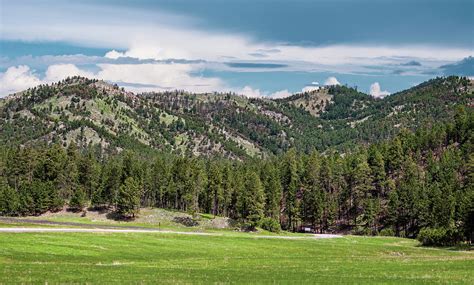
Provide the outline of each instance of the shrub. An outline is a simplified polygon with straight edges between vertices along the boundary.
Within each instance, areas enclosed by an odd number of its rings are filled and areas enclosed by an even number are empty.
[[[248,232],[255,231],[256,229],[254,223],[248,222],[242,222],[240,225],[240,229],[243,231]]]
[[[189,227],[198,226],[199,224],[196,220],[190,217],[174,217],[173,221],[177,223],[179,223],[185,226]]]
[[[462,235],[457,229],[453,228],[446,228],[448,229],[440,228],[423,228],[418,235],[417,239],[425,246],[445,246],[454,245],[458,243],[462,240]]]
[[[392,228],[384,228],[386,229],[382,229],[379,233],[380,236],[395,236],[395,234]]]
[[[76,212],[82,211],[84,207],[85,207],[87,202],[86,197],[86,195],[82,188],[78,188],[74,193],[69,203],[69,207],[74,211],[78,211]]]
[[[281,229],[279,222],[274,219],[270,218],[263,218],[261,221],[261,227],[266,230],[272,232],[278,233],[282,230]]]
[[[373,231],[369,228],[360,226],[358,226],[353,230],[353,234],[358,235],[368,236],[373,235]]]

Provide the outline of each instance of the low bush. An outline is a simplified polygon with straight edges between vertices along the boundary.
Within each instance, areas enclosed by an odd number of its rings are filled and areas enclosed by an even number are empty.
[[[395,236],[395,234],[392,228],[384,228],[386,229],[382,229],[379,233],[380,236]]]
[[[424,228],[418,233],[417,239],[425,246],[447,246],[454,245],[458,243],[462,240],[462,235],[457,229],[453,228]]]
[[[79,212],[82,211],[87,204],[87,199],[86,194],[82,188],[78,188],[74,193],[69,203],[69,209],[75,212]]]
[[[355,235],[368,236],[373,235],[373,231],[369,228],[360,226],[356,226],[358,227],[354,228],[352,233]]]
[[[264,229],[271,232],[279,233],[281,230],[280,223],[277,221],[271,218],[266,218],[262,219],[260,226]]]
[[[251,232],[256,231],[256,228],[254,223],[248,222],[243,222],[241,223],[240,224],[240,230],[247,232]]]
[[[198,226],[199,224],[199,222],[194,219],[190,217],[176,217],[172,220],[175,222],[181,224],[185,226],[190,227]]]

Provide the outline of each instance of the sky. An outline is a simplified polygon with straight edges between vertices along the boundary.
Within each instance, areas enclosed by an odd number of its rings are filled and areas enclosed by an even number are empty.
[[[55,0],[0,0],[0,97],[40,84],[56,82],[70,76],[77,75],[106,80],[136,93],[179,89],[194,92],[233,92],[251,97],[268,97],[279,98],[325,85],[345,84],[377,97],[383,97],[411,87],[436,76],[455,75],[474,77],[474,1],[470,0],[359,0],[287,0],[204,0],[128,0],[63,1]]]

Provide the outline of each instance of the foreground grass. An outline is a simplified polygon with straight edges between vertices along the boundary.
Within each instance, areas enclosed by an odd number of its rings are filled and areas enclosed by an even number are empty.
[[[74,233],[0,233],[0,283],[124,283],[206,283],[374,283],[397,284],[416,283],[422,284],[447,283],[474,284],[474,252],[427,248],[419,247],[417,241],[394,238],[378,238],[348,237],[333,239],[306,239],[290,240],[257,238],[247,235],[197,236],[151,233],[104,234]]]

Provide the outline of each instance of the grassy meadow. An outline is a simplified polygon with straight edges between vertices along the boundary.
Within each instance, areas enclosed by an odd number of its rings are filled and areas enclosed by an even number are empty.
[[[298,284],[302,283],[417,284],[447,283],[452,284],[474,284],[474,252],[420,247],[416,240],[384,237],[361,237],[347,236],[342,238],[326,239],[307,238],[299,239],[258,238],[248,233],[223,233],[213,236],[197,236],[157,233],[0,233],[0,284],[25,283],[92,283],[96,284],[113,283],[138,283],[171,284],[196,283],[204,284],[217,283],[275,283]]]

